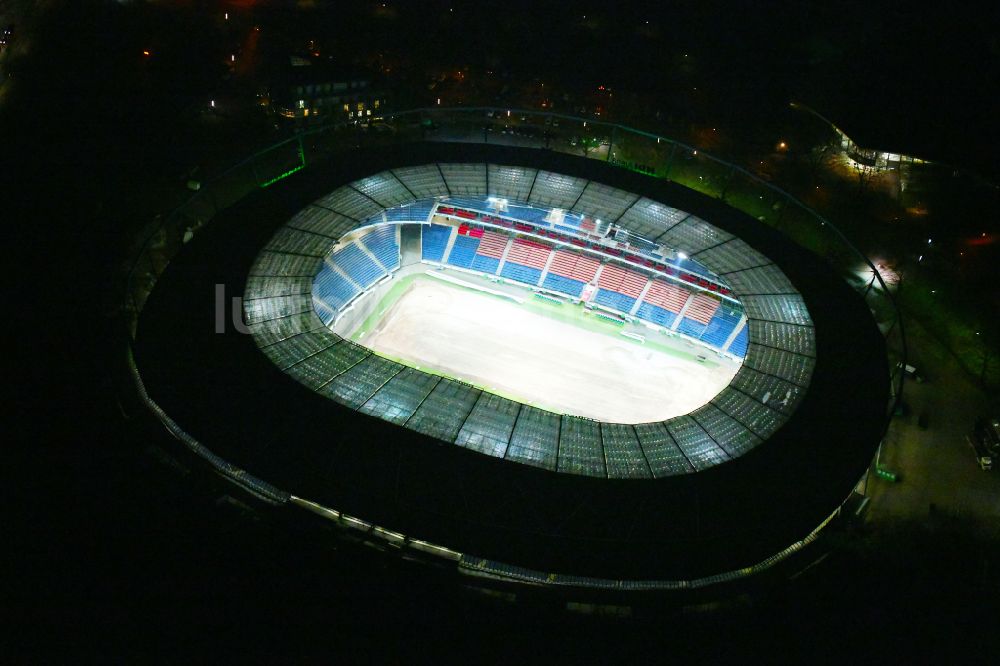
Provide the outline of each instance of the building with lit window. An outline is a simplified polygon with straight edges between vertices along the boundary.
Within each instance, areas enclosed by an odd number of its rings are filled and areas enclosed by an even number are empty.
[[[813,115],[828,125],[836,135],[838,147],[854,167],[866,167],[877,171],[892,170],[899,170],[902,165],[915,164],[927,164],[931,161],[898,152],[890,151],[881,146],[880,140],[870,135],[852,130],[853,138],[847,134],[845,130],[813,109],[803,104],[793,102],[789,105],[795,109],[804,111]]]
[[[384,89],[374,83],[371,75],[359,69],[338,67],[320,60],[291,57],[287,66],[280,70],[271,85],[271,109],[283,118],[322,122],[347,120],[370,121],[378,116],[385,108],[387,94]]]

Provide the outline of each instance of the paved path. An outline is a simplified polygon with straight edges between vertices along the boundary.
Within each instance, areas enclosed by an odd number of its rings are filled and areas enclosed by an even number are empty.
[[[971,432],[975,418],[986,413],[989,399],[959,367],[956,360],[916,322],[905,320],[910,361],[927,379],[921,384],[907,378],[904,390],[904,401],[909,407],[909,415],[894,418],[883,452],[883,465],[901,475],[901,482],[894,484],[872,477],[871,487],[872,507],[868,519],[876,524],[901,518],[921,518],[928,515],[932,504],[940,511],[961,513],[981,523],[985,529],[1000,532],[1000,471],[987,472],[980,469],[965,438]],[[926,412],[928,423],[926,431],[918,427],[918,417]]]

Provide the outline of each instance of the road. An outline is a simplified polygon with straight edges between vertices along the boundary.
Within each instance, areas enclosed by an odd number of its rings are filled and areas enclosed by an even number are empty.
[[[973,519],[988,530],[1000,535],[1000,471],[981,471],[965,438],[971,432],[975,418],[986,413],[989,407],[989,398],[960,368],[956,360],[916,322],[904,319],[910,361],[927,380],[921,384],[907,378],[904,390],[904,401],[909,408],[908,415],[894,418],[883,450],[882,465],[900,475],[900,481],[894,484],[874,477],[870,485],[871,507],[868,520],[876,525],[899,519],[923,519],[933,511],[957,514]],[[918,418],[923,412],[927,415],[928,427],[922,430],[918,425]]]

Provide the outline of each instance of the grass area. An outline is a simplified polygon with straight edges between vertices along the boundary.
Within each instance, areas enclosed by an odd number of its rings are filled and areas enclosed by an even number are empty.
[[[993,334],[982,312],[973,312],[950,294],[951,290],[914,272],[906,280],[896,297],[900,308],[919,321],[924,328],[950,350],[963,368],[972,376],[977,378],[987,387],[1000,387],[1000,355],[990,348],[990,338]],[[979,327],[972,323],[979,319]]]

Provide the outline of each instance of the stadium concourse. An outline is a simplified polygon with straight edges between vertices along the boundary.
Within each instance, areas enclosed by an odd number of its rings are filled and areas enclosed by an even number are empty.
[[[806,537],[841,505],[868,467],[882,433],[889,388],[885,343],[863,300],[819,259],[740,212],[691,190],[598,163],[551,152],[478,145],[418,144],[399,149],[370,149],[290,178],[280,186],[258,192],[221,214],[175,257],[151,295],[140,323],[135,352],[149,395],[188,433],[223,459],[291,495],[362,518],[397,534],[444,546],[470,561],[499,561],[543,571],[611,579],[686,580],[754,566]],[[409,264],[489,282],[602,319],[696,347],[706,359],[744,361],[728,386],[692,412],[657,422],[606,422],[542,409],[391,360],[342,335],[364,327],[381,299],[364,295]],[[242,295],[251,335],[214,333],[216,283]]]

